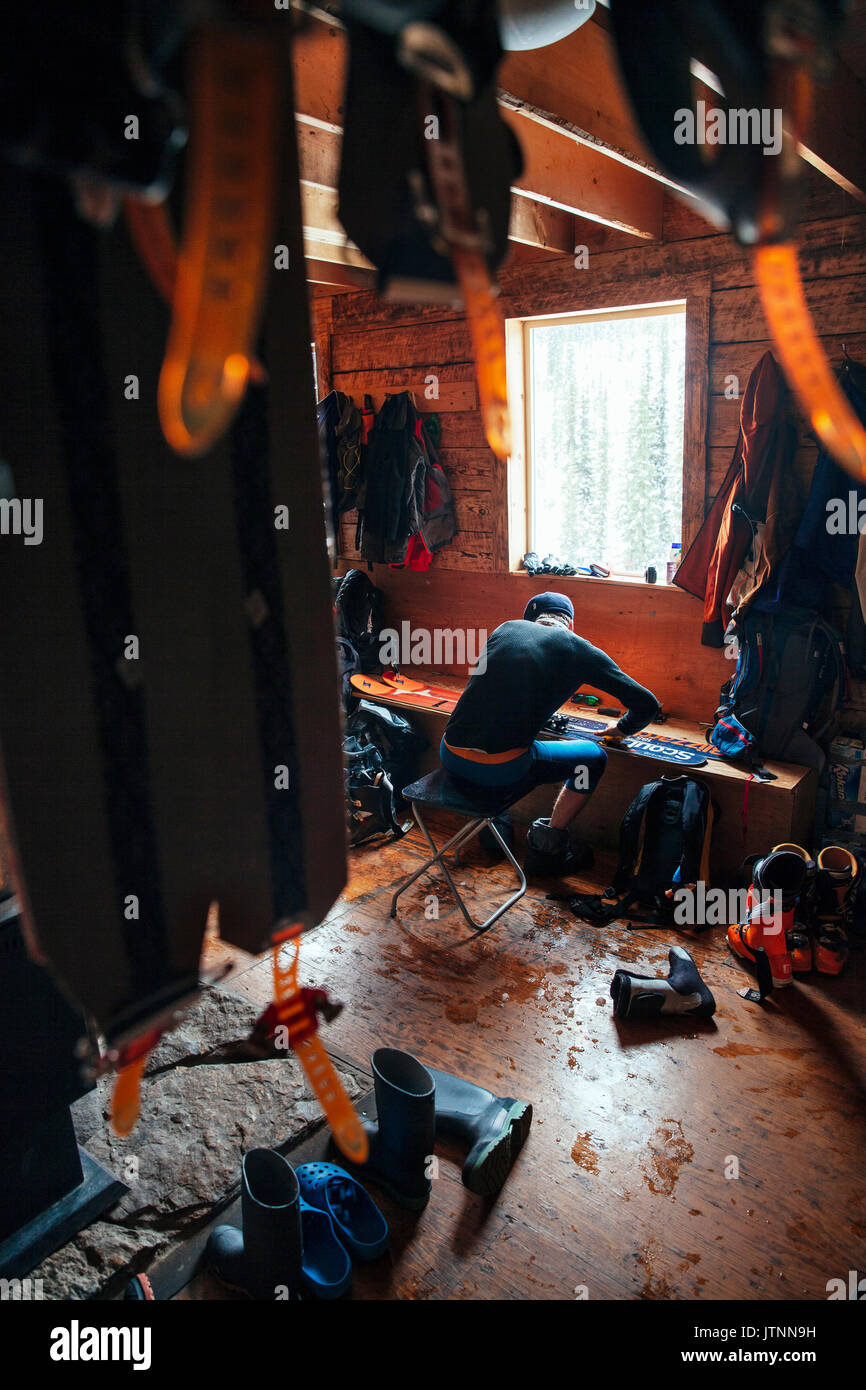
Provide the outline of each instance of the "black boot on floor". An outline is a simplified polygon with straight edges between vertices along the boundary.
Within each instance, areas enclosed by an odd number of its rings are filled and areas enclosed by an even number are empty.
[[[436,1120],[435,1109],[435,1086],[431,1073],[413,1055],[389,1048],[379,1048],[371,1055],[377,1115],[376,1123],[364,1122],[370,1144],[370,1157],[365,1165],[353,1165],[341,1158],[342,1166],[363,1180],[368,1179],[379,1186],[400,1205],[411,1210],[421,1210],[427,1205],[431,1191],[429,1167],[434,1150]]]
[[[501,1189],[515,1159],[529,1132],[533,1113],[531,1104],[510,1098],[501,1098],[473,1083],[434,1069],[429,1070],[435,1083],[436,1137],[456,1139],[467,1145],[469,1150],[462,1168],[462,1181],[470,1191],[483,1196],[493,1195]]]
[[[513,823],[507,814],[493,818],[493,823],[509,849],[513,852],[515,835]],[[484,826],[478,837],[479,844],[489,853],[500,859],[505,859],[504,852],[488,826]]]
[[[524,867],[527,877],[541,877],[566,876],[591,867],[593,863],[593,852],[588,845],[570,846],[567,828],[552,828],[548,818],[534,820],[527,834]]]
[[[641,1019],[681,1015],[693,1018],[709,1019],[715,1013],[716,1005],[714,997],[702,978],[693,957],[682,947],[674,944],[669,950],[669,975],[661,978],[641,976],[622,969],[616,971],[611,982],[610,995],[614,1001],[614,1015],[619,1018]]]
[[[301,1283],[302,1247],[298,1182],[293,1169],[283,1156],[270,1149],[254,1149],[245,1154],[242,1163],[242,1230],[226,1225],[217,1227],[208,1240],[207,1255],[215,1273],[228,1286],[263,1301],[296,1297]]]

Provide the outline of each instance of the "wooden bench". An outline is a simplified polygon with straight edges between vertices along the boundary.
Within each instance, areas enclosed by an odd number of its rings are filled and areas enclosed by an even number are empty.
[[[776,775],[774,781],[761,781],[729,763],[709,759],[702,767],[679,769],[670,762],[610,748],[607,770],[579,823],[579,836],[600,849],[618,851],[621,817],[642,784],[657,778],[685,772],[707,782],[720,812],[712,842],[711,867],[715,881],[734,875],[743,859],[785,841],[808,845],[812,838],[818,773],[806,767],[766,760],[764,766]],[[423,771],[430,771],[439,765],[439,747],[449,714],[433,709],[409,708],[403,700],[366,696],[401,711],[431,744],[423,757]],[[517,803],[510,814],[517,823],[529,823],[538,816],[548,815],[557,789],[543,785]],[[650,724],[645,731],[702,743],[706,741],[706,726],[672,717],[662,724]],[[411,675],[459,694],[466,684],[455,676],[412,668]],[[565,706],[567,712],[592,717],[594,712],[578,706]]]

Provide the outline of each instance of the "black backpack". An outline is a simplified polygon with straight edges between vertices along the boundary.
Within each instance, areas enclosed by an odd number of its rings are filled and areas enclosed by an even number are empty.
[[[350,845],[356,845],[377,835],[391,833],[398,839],[411,828],[412,819],[406,817],[407,804],[401,790],[417,777],[418,756],[428,741],[413,729],[407,720],[388,708],[361,699],[356,710],[347,720],[344,740],[347,816]]]
[[[381,671],[379,656],[383,618],[383,594],[362,570],[350,569],[337,587],[334,607],[337,636],[349,644],[357,654],[359,669],[367,674]]]
[[[707,737],[722,753],[754,769],[761,758],[773,758],[822,769],[826,758],[819,742],[830,734],[847,679],[843,644],[838,633],[813,610],[791,607],[775,611],[763,611],[755,605],[729,624],[725,640],[738,639],[737,667],[730,681],[722,686],[715,724]]]
[[[613,885],[605,894],[569,896],[568,900],[574,914],[601,925],[625,914],[635,902],[650,907],[659,924],[672,925],[677,904],[673,897],[677,889],[709,880],[709,848],[717,811],[706,784],[688,776],[682,775],[645,784],[633,799],[622,820],[620,832],[620,855]]]

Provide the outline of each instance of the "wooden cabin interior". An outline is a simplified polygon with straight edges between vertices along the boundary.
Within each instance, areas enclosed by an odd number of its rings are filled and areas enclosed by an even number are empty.
[[[440,1129],[424,1177],[430,1196],[414,1208],[355,1167],[391,1229],[387,1250],[367,1262],[354,1258],[349,1299],[668,1302],[765,1304],[855,1298],[866,1254],[866,1194],[860,1169],[866,1136],[866,895],[857,891],[866,853],[858,791],[839,791],[839,772],[866,758],[866,666],[851,660],[835,683],[821,757],[723,757],[710,735],[738,656],[729,639],[703,644],[706,602],[665,570],[673,541],[692,562],[722,497],[741,464],[748,383],[766,353],[783,366],[762,299],[755,253],[661,166],[641,129],[620,68],[610,7],[599,2],[586,22],[549,46],[506,52],[496,75],[500,113],[522,147],[523,170],[512,184],[507,254],[495,275],[507,357],[510,452],[490,447],[471,320],[453,295],[418,301],[383,294],[378,267],[352,242],[340,219],[340,166],[349,42],[336,5],[306,13],[292,43],[293,95],[315,398],[378,411],[407,392],[451,489],[455,532],[422,569],[369,558],[370,518],[344,497],[327,558],[309,581],[296,569],[296,605],[358,571],[380,592],[380,629],[397,635],[398,661],[374,660],[342,678],[343,718],[375,705],[419,733],[412,782],[439,772],[442,736],[488,638],[551,590],[571,601],[574,632],[655,697],[660,711],[635,744],[608,744],[605,774],[568,831],[582,858],[569,872],[522,875],[528,835],[552,814],[560,784],[538,784],[508,804],[517,874],[502,853],[472,838],[397,892],[472,815],[435,787],[417,820],[403,801],[398,833],[364,838],[356,818],[344,885],[299,946],[301,978],[343,1007],[317,1034],[363,1119],[386,1128],[376,1059],[410,1053],[413,1066],[460,1077],[491,1093],[517,1108],[504,1172],[481,1193],[466,1186],[466,1132]],[[797,146],[796,246],[808,310],[832,371],[866,362],[866,4],[855,3],[833,43],[833,76],[816,84],[813,116]],[[209,1243],[219,1222],[241,1225],[240,1157],[257,1143],[300,1165],[343,1161],[309,1090],[289,1134],[257,1130],[251,1089],[229,1145],[232,1176],[202,1195],[192,1179],[141,1235],[150,1196],[98,1219],[101,1235],[80,1236],[72,1274],[52,1253],[35,1268],[53,1297],[121,1298],[135,1279],[158,1299],[223,1303],[245,1299],[244,1279],[221,1277]],[[670,386],[652,367],[652,409],[670,410],[656,480],[668,499],[660,522],[622,458],[610,463],[602,510],[597,543],[579,523],[584,438],[594,427],[593,403],[567,418],[571,435],[543,457],[566,415],[541,392],[536,330],[609,323],[624,364],[638,352],[637,326],[663,312],[678,320]],[[768,954],[745,958],[730,947],[731,903],[744,903],[753,868],[779,846],[801,846],[816,883],[824,848],[844,845],[857,865],[847,900],[847,948],[835,970],[811,968],[767,988]],[[587,913],[585,897],[612,897],[627,810],[647,783],[694,778],[712,805],[699,882],[721,893],[719,915],[677,920],[632,902],[602,921]],[[272,957],[226,929],[232,896],[213,893],[201,966],[213,1007],[233,1024],[262,1016],[275,996]],[[780,478],[792,522],[763,592],[771,592],[829,455],[790,377],[773,427],[791,433]],[[655,981],[668,977],[670,948],[687,951],[715,1010],[620,1015],[611,991],[616,972]],[[143,1114],[184,1047],[203,1054],[222,1040],[178,1026],[174,1053],[154,1053],[142,1080]],[[851,575],[823,591],[822,622],[845,635],[859,595]],[[621,717],[627,700],[587,678],[579,684],[595,703],[562,706],[569,718]],[[100,1140],[92,1153],[135,1188],[135,1138]],[[572,339],[561,339],[558,376],[600,378]],[[333,676],[324,695],[299,647],[308,718],[337,699]],[[580,568],[596,563],[598,573],[529,572],[524,556]],[[99,1126],[91,1097],[84,1146],[107,1125],[109,1092],[101,1088]],[[712,71],[695,75],[695,100],[722,102]],[[188,1065],[183,1084],[211,1073],[254,1074],[242,1067]],[[630,535],[627,562],[610,560],[617,527]],[[598,411],[632,408],[613,382]],[[383,679],[391,667],[418,684],[422,698]],[[809,649],[797,669],[808,683],[818,657]],[[16,854],[7,846],[3,881],[13,884]],[[514,702],[531,675],[514,666]],[[854,509],[864,485],[844,474]],[[776,493],[753,521],[770,524]],[[290,390],[314,395],[309,379]]]

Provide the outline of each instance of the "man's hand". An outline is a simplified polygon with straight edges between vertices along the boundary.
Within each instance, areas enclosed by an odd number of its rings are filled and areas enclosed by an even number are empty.
[[[617,748],[624,746],[624,735],[618,730],[617,726],[613,726],[600,736],[600,741],[604,746]]]

